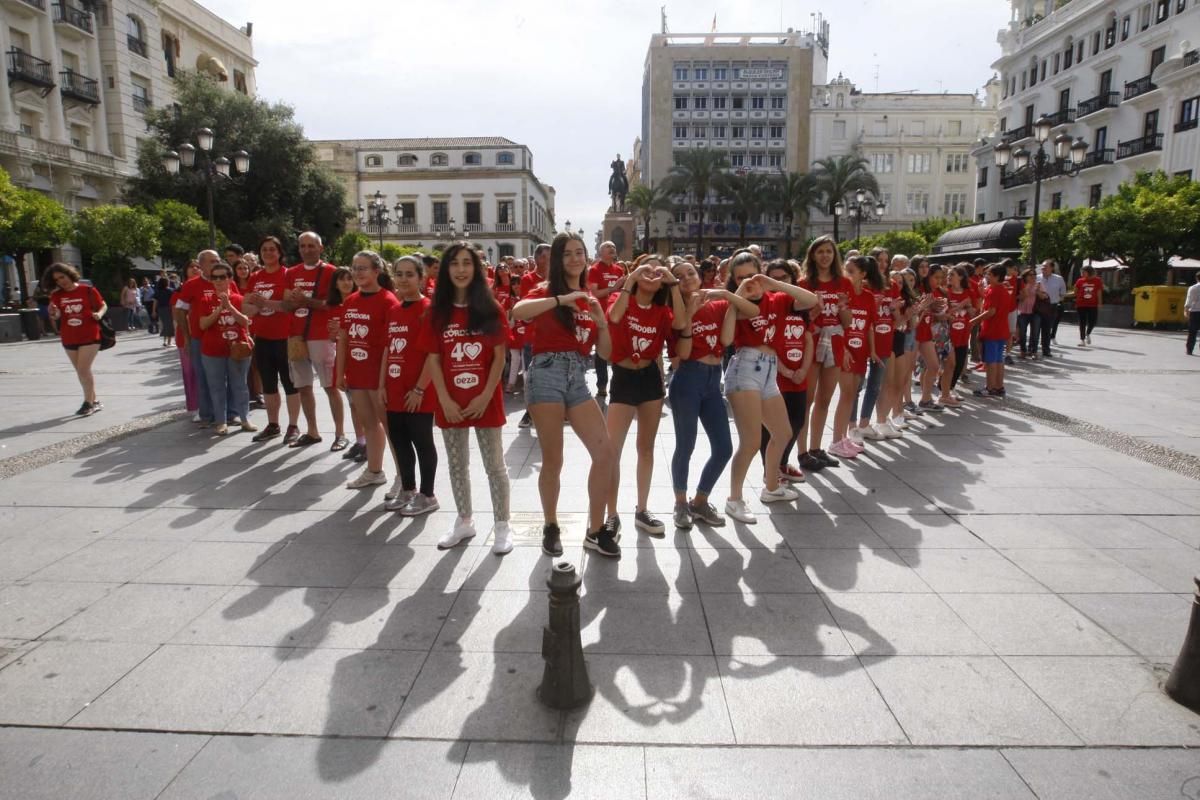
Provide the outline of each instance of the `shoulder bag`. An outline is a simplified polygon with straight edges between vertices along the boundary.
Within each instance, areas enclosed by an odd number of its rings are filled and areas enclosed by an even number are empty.
[[[98,322],[100,333],[100,351],[112,348],[116,343],[116,333],[111,323],[106,316],[101,318]],[[95,312],[100,309],[94,305],[94,295],[92,295],[93,301],[92,306]]]

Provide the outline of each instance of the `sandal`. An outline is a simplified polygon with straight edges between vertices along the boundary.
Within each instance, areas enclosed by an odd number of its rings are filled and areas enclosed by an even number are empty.
[[[305,433],[289,445],[290,448],[300,448],[321,442],[322,440],[320,436],[312,436],[306,433]]]
[[[349,445],[349,440],[343,436],[338,436],[334,441],[331,447],[331,452],[338,452],[346,449]]]

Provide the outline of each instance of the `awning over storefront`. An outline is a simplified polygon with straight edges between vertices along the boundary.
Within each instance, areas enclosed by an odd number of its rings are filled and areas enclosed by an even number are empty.
[[[965,226],[948,231],[941,236],[934,245],[931,260],[937,262],[968,260],[981,257],[996,261],[1006,257],[1018,257],[1021,252],[1020,239],[1025,230],[1027,220],[1011,218]]]

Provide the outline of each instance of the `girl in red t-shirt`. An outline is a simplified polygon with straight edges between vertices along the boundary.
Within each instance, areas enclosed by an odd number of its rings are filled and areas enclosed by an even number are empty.
[[[353,257],[351,269],[357,290],[345,298],[335,314],[340,317],[337,335],[335,373],[338,377],[338,387],[349,395],[353,418],[364,439],[366,458],[365,470],[346,486],[351,489],[363,489],[387,483],[382,462],[387,445],[386,423],[386,406],[380,393],[382,365],[387,351],[387,323],[391,310],[400,304],[392,290],[393,282],[386,264],[376,252],[368,250],[359,252]]]
[[[820,447],[832,395],[839,384],[841,371],[850,367],[851,363],[845,350],[845,330],[851,319],[848,305],[850,284],[843,275],[841,257],[831,236],[820,236],[809,245],[802,268],[803,278],[799,285],[815,293],[820,301],[812,316],[814,344],[814,359],[807,379],[809,411],[806,424],[806,438],[809,449],[800,456],[800,465],[805,471],[813,472],[839,464]]]
[[[958,400],[953,391],[962,375],[969,353],[972,327],[970,321],[977,311],[976,297],[970,287],[970,265],[963,262],[949,269],[947,295],[950,317],[950,340],[952,349],[953,367],[948,370],[949,380],[943,380],[941,401],[943,405],[955,405]]]
[[[779,480],[791,483],[803,482],[805,478],[803,471],[789,464],[790,456],[804,427],[807,408],[806,395],[806,380],[813,358],[813,344],[808,311],[789,308],[778,315],[773,343],[778,359],[777,365],[778,373],[777,384],[785,405],[791,432],[779,459]],[[795,285],[799,275],[797,266],[783,259],[776,259],[767,264],[766,275],[779,282]],[[770,434],[769,428],[763,425],[760,452],[765,468]]]
[[[915,333],[918,319],[925,309],[925,303],[917,290],[916,272],[907,266],[893,272],[891,277],[897,293],[893,306],[893,348],[894,362],[886,378],[886,385],[879,402],[889,420],[890,430],[885,431],[888,438],[897,438],[907,426],[908,407],[906,400],[911,388],[917,355]]]
[[[510,552],[513,546],[509,515],[510,491],[502,440],[505,412],[501,383],[508,338],[506,318],[488,287],[483,261],[472,246],[459,241],[443,253],[438,282],[429,313],[429,324],[422,325],[419,347],[427,352],[427,369],[438,398],[434,419],[443,432],[451,487],[459,515],[451,529],[439,540],[438,547],[445,550],[475,536],[472,508],[470,476],[469,431],[473,427],[490,486],[494,520],[492,552],[500,556]]]
[[[514,320],[530,320],[533,356],[526,377],[526,400],[541,448],[542,461],[539,488],[544,518],[542,551],[557,558],[562,552],[557,510],[563,455],[562,426],[567,421],[588,451],[591,462],[588,479],[589,515],[585,547],[607,557],[620,557],[619,532],[607,523],[605,514],[614,455],[604,418],[585,381],[585,371],[592,362],[590,355],[594,344],[596,352],[604,361],[611,357],[611,342],[607,321],[600,303],[586,291],[584,280],[588,265],[586,246],[579,234],[562,233],[556,236],[551,246],[547,282],[529,292],[513,309]]]
[[[1103,288],[1103,281],[1095,275],[1095,270],[1090,266],[1084,266],[1081,272],[1081,278],[1075,282],[1075,305],[1079,321],[1080,339],[1079,347],[1091,345],[1091,333],[1096,324],[1099,308],[1102,304]]]
[[[854,445],[862,445],[865,440],[879,440],[896,437],[886,428],[887,419],[883,401],[886,393],[886,382],[895,362],[894,346],[895,336],[893,306],[897,303],[898,289],[887,276],[890,259],[886,250],[874,248],[869,256],[864,281],[865,288],[872,294],[875,304],[875,319],[872,325],[872,334],[877,359],[869,364],[867,378],[861,385],[865,387],[861,406],[857,394],[853,403],[849,436]],[[879,422],[874,425],[870,424],[873,412]],[[852,423],[858,419],[857,427]]]
[[[952,353],[949,336],[949,303],[943,290],[944,272],[940,265],[931,265],[922,286],[925,302],[924,309],[918,320],[917,334],[918,356],[922,364],[920,380],[921,398],[917,407],[923,411],[943,412],[946,405],[934,400],[932,393],[944,371],[947,388],[952,371]],[[955,400],[951,405],[959,404]]]
[[[50,290],[49,317],[57,322],[61,342],[71,362],[83,391],[84,399],[76,415],[87,416],[103,408],[96,396],[92,365],[100,347],[100,322],[107,310],[106,302],[94,287],[80,283],[80,276],[70,265],[57,262],[46,269],[42,280],[45,288]]]
[[[669,331],[682,329],[686,322],[679,282],[656,255],[643,255],[635,269],[621,281],[608,313],[611,343],[611,394],[606,419],[608,431],[614,454],[607,510],[609,520],[617,519],[620,482],[620,458],[628,431],[635,417],[638,422],[635,526],[647,534],[661,536],[665,534],[665,525],[649,512],[647,504],[654,463],[654,452],[665,392],[660,357]]]
[[[829,449],[832,454],[843,458],[854,459],[863,451],[862,445],[849,438],[849,427],[858,395],[867,375],[868,365],[877,366],[880,362],[875,348],[874,327],[877,316],[877,299],[866,282],[867,273],[874,268],[874,261],[859,254],[846,259],[845,271],[850,287],[846,304],[850,317],[845,336],[844,367],[839,376],[839,397],[834,416],[833,441]]]
[[[421,293],[425,266],[419,257],[409,255],[397,259],[393,271],[394,292],[399,302],[387,315],[386,354],[381,364],[380,385],[381,399],[386,408],[387,431],[397,466],[397,477],[385,499],[385,508],[409,516],[416,516],[436,511],[440,507],[433,488],[438,458],[433,436],[433,417],[436,395],[429,387],[431,380],[425,351],[420,350],[420,331],[429,324],[428,311],[431,301]],[[415,470],[420,465],[420,486],[418,490]]]

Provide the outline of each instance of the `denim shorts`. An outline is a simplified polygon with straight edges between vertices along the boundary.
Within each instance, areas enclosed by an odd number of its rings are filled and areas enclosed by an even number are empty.
[[[591,399],[592,395],[585,378],[586,368],[590,362],[577,352],[542,352],[533,356],[526,377],[526,404],[557,403],[569,409]]]
[[[725,393],[727,397],[733,393],[743,391],[757,391],[763,400],[780,395],[777,378],[777,358],[775,354],[762,352],[753,348],[744,347],[738,349],[730,361],[725,372]]]
[[[999,364],[1003,363],[1006,344],[1006,340],[1000,339],[982,339],[982,353],[984,364]]]
[[[904,353],[910,353],[916,351],[917,347],[916,337],[916,333],[915,329],[911,328],[904,334]]]

